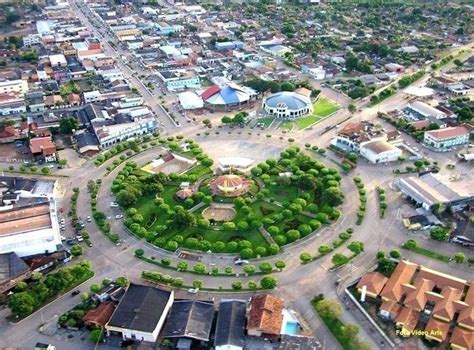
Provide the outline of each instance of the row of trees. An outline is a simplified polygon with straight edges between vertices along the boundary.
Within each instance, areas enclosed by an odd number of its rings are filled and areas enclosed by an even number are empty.
[[[77,264],[68,268],[64,268],[48,274],[43,279],[40,275],[35,277],[33,281],[29,285],[23,282],[18,284],[15,288],[15,292],[10,298],[8,302],[8,306],[15,317],[20,318],[25,317],[41,306],[50,299],[70,289],[88,279],[93,275],[91,268],[90,262],[86,261],[82,261]]]
[[[177,287],[184,287],[184,280],[179,277],[173,277],[169,275],[151,271],[142,271],[141,277],[144,279],[155,283],[171,285]],[[274,289],[277,285],[277,280],[272,276],[264,276],[260,281],[260,289],[266,289],[264,290]],[[234,281],[231,285],[232,289],[237,291],[243,289],[243,285],[241,281]],[[204,288],[204,283],[200,280],[192,280],[192,287],[201,289]],[[248,290],[257,290],[258,286],[256,282],[252,281],[248,281]],[[223,289],[220,286],[219,289]]]

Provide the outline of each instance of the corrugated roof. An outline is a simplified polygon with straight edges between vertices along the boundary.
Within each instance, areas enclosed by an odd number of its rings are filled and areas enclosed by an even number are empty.
[[[180,301],[175,301],[169,312],[169,314],[161,334],[164,337],[184,337],[196,339],[198,340],[209,341],[210,333],[214,315],[214,306],[212,302],[195,301],[187,300],[178,300]]]
[[[206,100],[220,91],[222,89],[217,85],[213,85],[204,91],[201,95],[202,99],[205,100]]]
[[[245,339],[246,308],[246,302],[239,300],[231,300],[227,301],[221,301],[219,308],[219,311],[217,321],[214,344],[215,346],[230,345],[238,347],[243,347]]]
[[[167,304],[171,297],[171,292],[152,287],[133,284],[130,285],[107,325],[108,326],[147,332],[152,332],[156,327],[162,315]]]

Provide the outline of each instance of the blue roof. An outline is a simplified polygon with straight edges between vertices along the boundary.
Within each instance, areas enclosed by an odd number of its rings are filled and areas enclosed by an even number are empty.
[[[240,103],[239,98],[236,92],[236,90],[228,86],[222,88],[219,93],[226,104],[231,104]]]
[[[284,91],[282,92],[276,93],[270,96],[266,99],[266,105],[272,108],[276,108],[279,103],[284,104],[291,110],[297,110],[301,109],[305,107],[309,107],[310,103],[305,97],[296,93]]]

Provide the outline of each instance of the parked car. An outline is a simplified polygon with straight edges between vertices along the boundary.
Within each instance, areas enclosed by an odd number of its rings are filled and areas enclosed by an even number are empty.
[[[87,217],[87,222],[91,222],[92,220],[90,216]]]
[[[80,242],[84,241],[83,237],[79,235],[77,235],[76,238],[78,242]]]
[[[115,202],[111,202],[110,207],[115,207],[113,208],[118,207],[119,207],[119,204]]]
[[[189,291],[188,292],[192,294],[197,294],[199,292],[199,288],[191,288],[187,290]]]
[[[115,216],[115,220],[116,218],[118,220],[123,218],[123,215],[121,214],[119,214]]]
[[[71,294],[72,298],[73,297],[81,293],[80,290],[74,290]]]

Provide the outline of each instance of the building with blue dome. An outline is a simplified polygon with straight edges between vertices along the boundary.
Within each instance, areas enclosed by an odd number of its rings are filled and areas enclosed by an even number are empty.
[[[309,97],[305,95],[295,92],[284,91],[276,93],[264,98],[262,106],[268,114],[272,115],[278,118],[295,119],[309,114],[313,112],[313,106]]]

